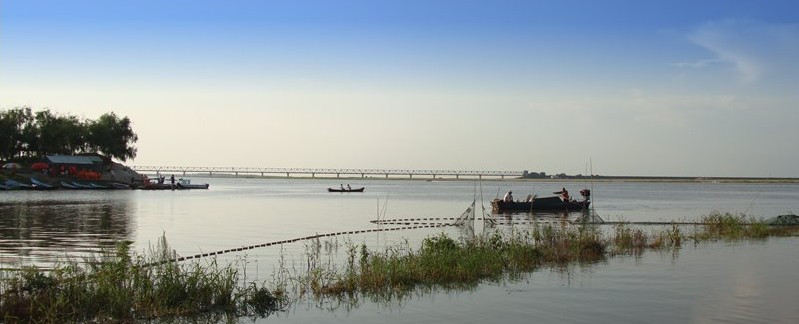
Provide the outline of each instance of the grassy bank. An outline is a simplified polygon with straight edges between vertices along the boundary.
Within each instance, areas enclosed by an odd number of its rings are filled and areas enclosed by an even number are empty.
[[[33,267],[27,267],[17,271],[4,270],[0,278],[0,313],[4,322],[46,322],[51,323],[85,321],[134,321],[161,317],[206,315],[210,313],[236,315],[264,315],[281,308],[285,299],[281,291],[274,292],[254,283],[246,283],[235,266],[219,266],[214,260],[204,266],[199,263],[181,264],[162,261],[175,257],[163,239],[159,247],[149,257],[131,255],[127,244],[119,243],[116,250],[83,263],[69,262],[46,271]]]

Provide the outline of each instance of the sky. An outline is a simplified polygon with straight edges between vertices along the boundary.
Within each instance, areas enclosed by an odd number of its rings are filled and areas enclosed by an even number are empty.
[[[550,173],[620,175],[661,176],[799,177],[799,1],[532,1],[414,1],[181,1],[74,1],[0,0],[0,110],[26,106],[94,119],[107,112],[129,117],[138,136],[138,156],[125,164],[144,166],[200,166],[478,170],[525,170]]]

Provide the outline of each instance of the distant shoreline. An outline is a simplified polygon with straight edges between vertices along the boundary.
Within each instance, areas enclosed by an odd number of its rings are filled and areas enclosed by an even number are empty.
[[[529,178],[517,177],[504,179],[489,177],[485,177],[481,181],[490,182],[575,182],[651,182],[674,183],[756,183],[779,184],[790,184],[799,183],[799,178],[752,177],[677,177],[631,176],[597,176],[593,177],[537,178]],[[357,176],[353,177],[318,176],[314,177],[306,176],[293,176],[289,177],[268,175],[240,175],[216,173],[211,176],[205,173],[176,173],[175,177],[221,178],[227,179],[231,178],[277,180],[281,179],[302,180],[346,180],[350,181],[357,180],[365,181],[380,180],[402,180],[435,182],[442,181],[474,181],[481,180],[477,177],[429,177],[417,176],[412,178],[399,176],[381,177],[361,177]],[[149,176],[151,173],[143,173]]]

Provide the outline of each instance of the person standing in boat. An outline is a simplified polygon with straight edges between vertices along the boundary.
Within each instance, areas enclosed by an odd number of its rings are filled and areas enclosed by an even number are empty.
[[[171,175],[170,180],[171,185],[174,186],[175,184],[175,179],[174,175]]]
[[[346,187],[347,187],[347,190],[351,190],[351,187],[349,183]]]
[[[564,186],[561,191],[556,194],[560,194],[563,201],[566,202],[570,201],[570,197],[568,191],[567,191]]]
[[[504,197],[503,201],[506,202],[513,202],[513,198],[512,191],[508,191]]]

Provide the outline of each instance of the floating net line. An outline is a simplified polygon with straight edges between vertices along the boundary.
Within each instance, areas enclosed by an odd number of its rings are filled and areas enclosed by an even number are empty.
[[[474,214],[474,210],[475,202],[460,216],[456,218],[429,218],[382,220],[372,220],[371,223],[381,225],[406,225],[399,227],[366,229],[326,233],[264,243],[210,252],[178,257],[172,259],[149,264],[154,265],[172,262],[179,262],[188,260],[220,255],[228,253],[238,252],[260,248],[328,237],[369,233],[430,228],[438,228],[450,226],[462,226],[475,219]]]
[[[616,225],[620,224],[633,225],[705,225],[709,223],[695,222],[667,222],[659,221],[649,222],[605,221],[596,216],[581,217],[575,220],[569,220],[562,217],[539,217],[535,216],[531,219],[496,218],[486,212],[483,206],[483,217],[475,217],[476,204],[474,200],[471,205],[458,217],[438,217],[383,219],[371,220],[370,223],[377,224],[378,228],[333,232],[275,241],[210,252],[178,257],[173,259],[149,264],[153,265],[190,260],[266,247],[322,238],[336,236],[418,229],[447,227],[451,226],[464,227],[472,229],[476,220],[483,220],[485,227],[502,226],[533,225],[537,224],[548,223],[588,224],[599,225]],[[400,225],[400,227],[380,228],[379,225]]]

